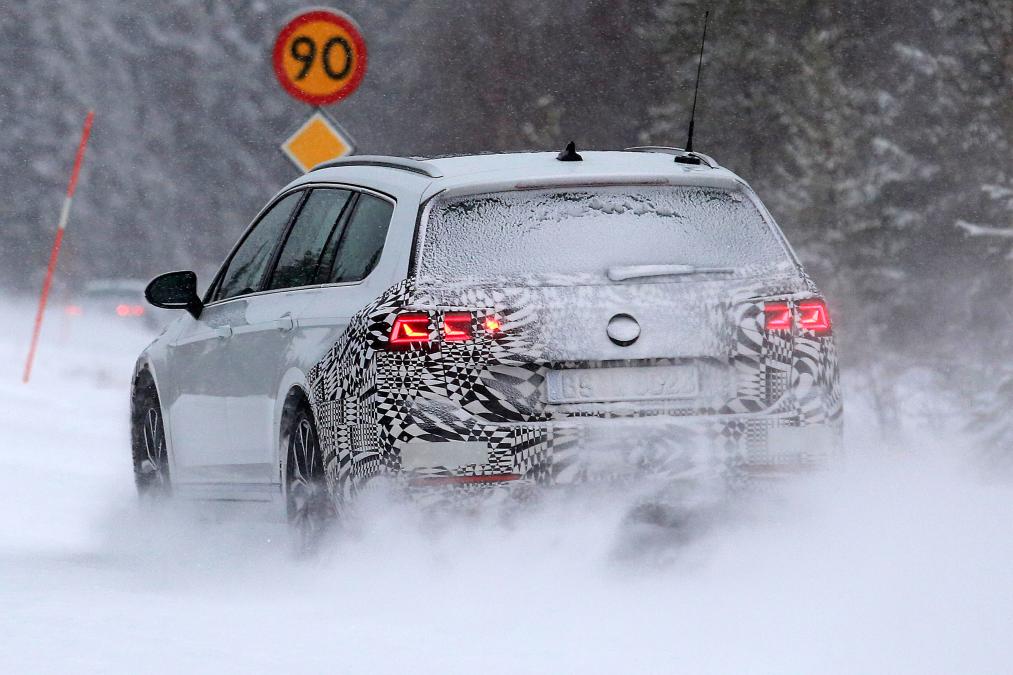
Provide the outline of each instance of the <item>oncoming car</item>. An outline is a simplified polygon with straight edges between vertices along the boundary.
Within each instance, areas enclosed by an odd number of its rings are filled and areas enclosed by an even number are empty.
[[[578,153],[570,151],[450,157],[428,160],[360,155],[323,165],[294,181],[274,197],[244,234],[200,299],[193,272],[171,272],[152,281],[145,294],[155,306],[187,310],[138,359],[132,388],[133,460],[140,492],[217,499],[278,500],[300,527],[328,516],[375,479],[413,490],[482,490],[678,474],[699,459],[730,475],[763,474],[818,464],[838,445],[842,410],[835,348],[827,306],[764,206],[745,182],[704,155],[667,147]]]

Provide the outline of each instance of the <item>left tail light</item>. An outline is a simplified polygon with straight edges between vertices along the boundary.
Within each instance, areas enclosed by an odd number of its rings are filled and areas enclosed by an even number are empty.
[[[439,331],[434,333],[430,328],[432,324],[429,314],[419,313],[409,313],[398,315],[395,319],[388,337],[388,345],[398,347],[407,347],[413,345],[426,345],[440,341],[449,343],[454,342],[468,342],[476,339],[476,331],[483,332],[489,337],[496,338],[502,334],[502,322],[496,315],[479,315],[469,312],[448,312],[438,321]]]
[[[443,322],[442,333],[444,341],[451,342],[459,342],[468,341],[473,339],[473,317],[471,313],[449,313],[444,316]]]
[[[429,331],[429,317],[425,314],[404,314],[396,317],[389,338],[390,345],[406,346],[416,344],[428,344],[430,340]]]

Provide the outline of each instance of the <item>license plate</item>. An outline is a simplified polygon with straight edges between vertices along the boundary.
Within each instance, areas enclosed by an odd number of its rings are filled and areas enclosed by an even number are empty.
[[[698,395],[699,383],[696,369],[691,365],[670,365],[647,367],[623,367],[583,369],[550,370],[547,377],[547,398],[549,403],[636,401],[690,398]]]

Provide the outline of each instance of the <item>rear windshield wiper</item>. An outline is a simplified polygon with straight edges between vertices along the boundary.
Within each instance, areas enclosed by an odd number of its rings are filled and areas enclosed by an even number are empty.
[[[608,268],[607,275],[611,281],[622,281],[630,279],[663,276],[673,276],[697,274],[734,274],[735,269],[728,267],[701,267],[685,264],[657,264],[652,265],[617,266]]]

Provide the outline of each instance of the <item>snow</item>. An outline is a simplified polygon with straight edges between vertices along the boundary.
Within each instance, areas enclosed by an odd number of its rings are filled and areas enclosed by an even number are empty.
[[[990,236],[1008,238],[1013,238],[1013,228],[1002,228],[972,223],[964,220],[958,220],[955,225],[964,230],[970,236]]]
[[[558,282],[560,277],[586,278],[603,283],[607,269],[618,266],[686,264],[704,268],[734,268],[740,275],[784,273],[793,270],[791,259],[755,205],[741,193],[707,188],[628,186],[503,192],[440,201],[432,210],[426,224],[425,244],[420,261],[420,277],[438,283],[484,283],[493,277]]]
[[[33,382],[20,384],[32,308],[0,300],[9,327],[0,338],[0,606],[0,673],[267,672],[479,672],[906,673],[1003,672],[1013,657],[1008,631],[1013,615],[1013,485],[977,470],[969,443],[940,433],[907,433],[901,448],[888,451],[875,437],[859,390],[848,400],[851,461],[837,473],[806,477],[727,510],[690,513],[683,528],[660,530],[627,524],[631,498],[552,500],[527,512],[439,516],[372,499],[361,509],[370,515],[312,559],[290,556],[282,523],[263,514],[179,504],[165,511],[140,510],[134,497],[127,441],[127,383],[134,356],[150,336],[118,326],[99,327],[61,339],[56,320],[47,325]]]

